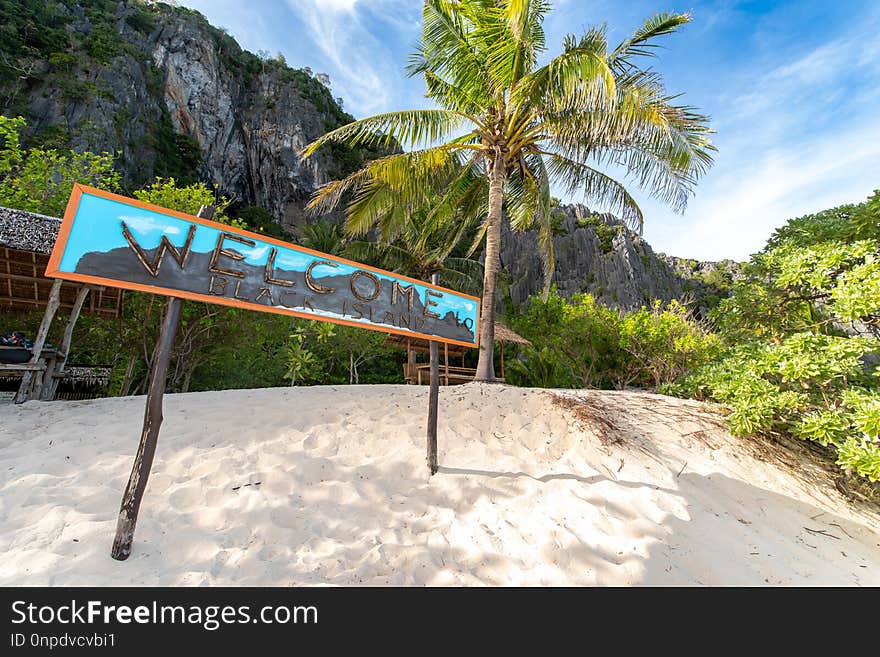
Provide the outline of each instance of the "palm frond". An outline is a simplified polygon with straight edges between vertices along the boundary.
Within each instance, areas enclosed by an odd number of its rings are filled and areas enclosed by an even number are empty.
[[[474,15],[467,12],[467,5],[443,0],[425,0],[422,13],[423,23],[422,37],[415,54],[406,70],[411,76],[431,71],[468,96],[482,99],[486,104],[494,95],[494,89],[485,87],[490,80],[485,60],[485,53],[478,48],[474,38],[475,26]]]
[[[651,41],[657,38],[675,32],[679,27],[692,21],[691,14],[659,13],[650,18],[629,37],[620,43],[610,55],[609,60],[613,66],[618,66],[635,56],[654,56],[654,49],[659,46]]]
[[[581,192],[585,200],[607,203],[608,209],[633,228],[641,232],[643,225],[643,214],[637,203],[629,193],[624,185],[607,175],[585,164],[554,153],[544,153],[547,157],[549,175],[562,182],[567,193],[573,195]]]
[[[440,274],[441,284],[464,293],[480,294],[484,272],[484,267],[479,261],[469,258],[448,257],[443,261],[444,267]]]
[[[615,77],[606,59],[604,31],[591,29],[579,41],[569,36],[564,52],[545,65],[524,76],[511,91],[511,105],[529,104],[538,110],[550,106],[558,111],[572,108],[601,107],[613,97],[616,84]]]
[[[487,53],[486,63],[495,88],[507,89],[534,69],[538,56],[545,50],[545,36],[542,25],[544,16],[549,8],[549,4],[542,0],[501,0],[496,5],[483,11],[477,32],[477,36]]]
[[[471,118],[463,113],[451,110],[437,109],[423,109],[384,113],[352,122],[327,133],[306,146],[302,153],[303,157],[310,157],[322,146],[331,142],[342,143],[352,146],[377,146],[386,147],[399,144],[405,147],[413,147],[443,140],[461,129]]]

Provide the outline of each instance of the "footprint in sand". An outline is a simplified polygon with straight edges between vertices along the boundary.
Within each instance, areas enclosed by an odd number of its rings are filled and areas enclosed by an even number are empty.
[[[220,575],[229,559],[229,553],[225,550],[221,550],[216,556],[210,571],[211,576],[215,578]]]
[[[318,439],[316,435],[309,433],[303,442],[303,448],[310,451],[317,447]]]

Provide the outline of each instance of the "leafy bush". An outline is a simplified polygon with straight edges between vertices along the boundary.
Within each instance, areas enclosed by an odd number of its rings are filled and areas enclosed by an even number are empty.
[[[600,248],[603,254],[608,254],[614,250],[614,240],[622,230],[622,226],[615,226],[606,224],[598,215],[594,214],[577,221],[578,226],[582,228],[591,227],[594,231],[599,241]]]
[[[145,36],[149,36],[156,26],[157,21],[153,12],[147,7],[136,4],[132,6],[133,12],[126,16],[125,20],[128,25]]]
[[[115,56],[120,53],[121,42],[121,38],[110,23],[101,22],[94,26],[85,42],[88,54],[97,60],[102,63],[106,63]]]
[[[157,178],[153,183],[142,189],[134,192],[135,198],[156,205],[193,215],[197,215],[202,206],[215,206],[215,213],[211,220],[242,228],[246,227],[244,222],[226,216],[225,211],[230,202],[226,197],[218,196],[216,192],[201,182],[180,187],[174,178],[165,179]]]
[[[577,295],[567,302],[553,289],[547,299],[532,298],[525,312],[510,319],[514,329],[532,342],[533,347],[523,350],[518,360],[512,362],[507,379],[516,384],[549,387],[577,387],[624,388],[630,385],[659,386],[669,384],[685,373],[710,361],[720,350],[720,340],[694,320],[681,304],[674,302],[665,307],[659,301],[651,307],[629,312],[621,312],[605,307],[588,294]]]
[[[743,280],[735,283],[733,296],[719,304],[712,316],[729,346],[724,357],[681,380],[680,392],[725,403],[730,409],[728,420],[732,432],[742,436],[784,432],[835,449],[839,466],[873,481],[880,481],[880,392],[875,363],[880,347],[880,260],[880,193],[875,193],[865,204],[843,206],[823,213],[797,218],[775,232],[766,249],[752,258]]]
[[[625,359],[618,377],[627,384],[634,382],[645,384],[649,383],[656,387],[671,384],[689,371],[706,364],[717,356],[721,347],[720,339],[695,321],[687,309],[674,299],[665,307],[657,300],[652,307],[624,314],[620,324],[620,346],[631,358]]]
[[[229,210],[236,218],[243,222],[247,230],[265,234],[269,236],[289,241],[290,237],[279,224],[275,222],[271,214],[260,206],[250,205]]]
[[[0,205],[60,217],[64,212],[74,184],[80,183],[113,191],[119,188],[120,176],[113,168],[113,156],[107,152],[99,155],[89,152],[78,153],[72,150],[65,154],[53,149],[34,148],[26,151],[20,148],[19,133],[26,125],[22,118],[11,119],[0,115]]]

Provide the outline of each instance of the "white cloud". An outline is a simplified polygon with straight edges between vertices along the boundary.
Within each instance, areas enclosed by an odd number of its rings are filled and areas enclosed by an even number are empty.
[[[271,247],[267,245],[256,247],[254,247],[249,250],[246,255],[246,263],[259,266],[264,264],[266,256]]]
[[[683,217],[650,200],[642,204],[646,215],[646,237],[655,249],[675,255],[712,260],[725,258],[744,259],[761,248],[771,232],[789,219],[845,203],[863,201],[880,183],[880,126],[876,119],[876,108],[880,95],[875,81],[880,78],[878,59],[864,56],[865,48],[880,50],[870,39],[864,38],[863,28],[821,45],[762,74],[752,75],[748,68],[737,73],[747,80],[742,87],[733,88],[721,104],[724,109],[713,123],[719,149],[713,169],[697,189],[697,193]]]
[[[136,216],[126,215],[118,217],[133,231],[143,235],[153,232],[160,232],[164,234],[169,234],[173,235],[180,234],[180,228],[173,226],[164,225],[159,226],[155,224],[155,219],[149,216]]]
[[[403,77],[403,62],[394,57],[386,44],[364,24],[364,11],[374,11],[381,16],[384,23],[395,24],[403,10],[398,3],[385,0],[287,0],[289,6],[301,19],[308,30],[310,39],[319,51],[320,57],[327,62],[334,94],[344,98],[348,110],[360,116],[387,111],[396,104],[392,99],[393,89]],[[385,39],[393,36],[386,29]]]
[[[675,255],[710,260],[729,258],[743,260],[761,248],[774,229],[793,217],[815,212],[845,203],[863,201],[880,183],[876,171],[880,156],[880,127],[867,120],[832,134],[820,135],[785,148],[768,148],[750,155],[743,153],[722,159],[718,168],[699,189],[685,216],[680,218],[656,203],[646,203],[646,237],[655,249]]]
[[[880,184],[876,171],[880,155],[880,124],[875,120],[880,97],[880,42],[874,36],[880,23],[880,11],[860,14],[843,35],[838,31],[823,42],[816,42],[817,32],[809,35],[813,48],[804,50],[806,39],[782,36],[771,18],[743,36],[740,54],[714,71],[692,60],[670,64],[706,75],[706,79],[692,77],[685,100],[702,106],[713,115],[712,127],[718,131],[716,164],[701,184],[684,217],[637,193],[646,216],[646,237],[655,248],[676,255],[709,259],[742,258],[761,248],[767,236],[788,218],[843,203],[860,201]],[[252,49],[284,50],[291,65],[330,73],[333,95],[344,98],[346,110],[358,116],[404,108],[429,106],[421,80],[403,78],[404,57],[419,35],[421,3],[411,0],[293,0],[271,5],[273,12],[259,12],[233,0],[184,0],[191,6],[203,6],[208,17],[227,26]],[[546,25],[549,44],[557,44],[561,35],[594,22],[593,16],[611,16],[610,25],[632,26],[632,20],[613,16],[634,11],[610,0],[594,0],[588,13],[579,2],[558,1]],[[700,43],[711,44],[710,36],[723,40],[739,12],[740,0],[715,0],[700,7],[699,19],[688,31],[702,35]],[[688,55],[700,59],[699,51]]]

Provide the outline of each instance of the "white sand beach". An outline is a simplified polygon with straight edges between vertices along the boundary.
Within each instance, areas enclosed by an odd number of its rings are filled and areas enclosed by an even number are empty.
[[[425,463],[426,386],[350,386],[249,390],[168,395],[156,458],[140,514],[131,558],[121,563],[109,558],[117,511],[137,446],[144,407],[144,397],[0,406],[0,585],[259,585],[880,585],[880,516],[849,504],[831,484],[806,470],[801,474],[724,431],[723,423],[700,403],[644,393],[551,391],[473,384],[440,389],[440,472],[428,480]],[[555,393],[572,399],[567,410],[552,400]]]

